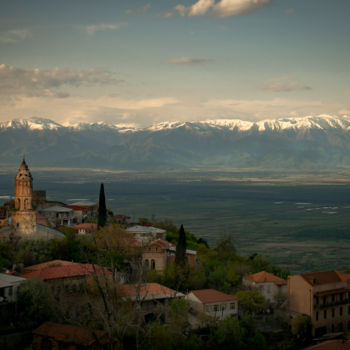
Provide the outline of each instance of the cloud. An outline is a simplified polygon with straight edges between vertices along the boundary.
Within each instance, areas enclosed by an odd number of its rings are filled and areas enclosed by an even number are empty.
[[[134,10],[130,9],[125,10],[125,14],[130,15],[134,13],[141,14],[142,14],[146,12],[150,9],[151,5],[152,4],[148,3],[146,5],[139,7]]]
[[[84,70],[79,69],[75,70],[71,70],[59,68],[55,68],[50,70],[31,69],[25,69],[8,66],[4,64],[0,64],[0,97],[7,98],[14,98],[17,96],[31,96],[52,97],[61,98],[68,97],[69,94],[59,89],[64,86],[78,87],[83,86],[112,85],[120,83],[122,80],[117,79],[112,72],[95,68]]]
[[[199,0],[194,4],[189,6],[185,6],[180,4],[174,7],[181,16],[186,16],[190,17],[197,16],[203,16],[209,13],[218,18],[222,18],[240,15],[247,14],[257,11],[262,8],[270,5],[270,0],[221,0],[216,3],[215,4],[215,0]]]
[[[350,109],[342,108],[344,109],[340,109],[338,112],[338,114],[343,115],[349,115],[350,117]]]
[[[171,60],[165,61],[164,64],[169,64],[186,65],[195,65],[209,62],[214,61],[211,59],[199,58],[181,57],[180,58],[176,58]]]
[[[291,8],[288,9],[283,12],[286,14],[291,14],[295,13],[295,9]]]
[[[156,14],[155,17],[160,18],[166,18],[164,19],[171,18],[173,16],[173,12],[168,11],[170,12],[160,13]]]
[[[93,35],[97,33],[95,32],[106,31],[113,31],[118,30],[127,25],[125,23],[117,24],[112,24],[102,23],[100,24],[90,25],[85,27],[86,32],[90,35]]]
[[[296,91],[311,90],[311,87],[308,86],[300,82],[293,78],[287,77],[279,77],[275,78],[270,78],[267,82],[260,86],[260,89],[267,91],[276,92],[289,92]]]
[[[26,29],[11,29],[13,30],[3,31],[5,32],[0,32],[0,43],[3,44],[13,44],[24,40],[30,36],[30,31]]]

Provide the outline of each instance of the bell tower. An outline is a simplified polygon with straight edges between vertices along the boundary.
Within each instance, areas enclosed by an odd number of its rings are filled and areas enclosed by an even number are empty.
[[[36,212],[32,210],[33,179],[28,166],[23,158],[23,160],[15,178],[15,209],[12,213],[12,224],[18,233],[23,234],[30,234],[36,231]]]

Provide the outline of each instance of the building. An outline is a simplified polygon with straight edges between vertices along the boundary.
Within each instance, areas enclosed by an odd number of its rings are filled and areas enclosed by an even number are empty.
[[[132,234],[134,238],[143,242],[146,243],[150,242],[156,239],[165,239],[166,237],[166,230],[157,228],[152,226],[148,226],[136,225],[126,229],[126,231]]]
[[[73,226],[72,225],[72,229],[76,230],[78,234],[83,235],[88,234],[92,234],[96,232],[98,228],[96,223],[83,223]]]
[[[162,239],[158,239],[144,246],[142,254],[142,260],[143,264],[146,268],[153,269],[159,272],[163,271],[168,266],[175,261],[176,250],[176,246],[167,241]],[[196,263],[196,258],[197,252],[192,250],[186,249],[186,255],[190,266],[194,266]]]
[[[288,295],[289,309],[294,312],[308,315],[311,319],[313,335],[318,337],[328,333],[350,330],[350,290],[345,279],[336,271],[318,271],[318,272],[289,276],[288,279]]]
[[[276,302],[276,298],[281,297],[287,297],[287,281],[283,279],[265,271],[262,271],[257,273],[249,275],[243,277],[242,284],[246,287],[258,289],[265,298],[272,303]]]
[[[36,216],[35,212],[32,207],[33,179],[29,169],[24,159],[23,160],[17,173],[15,179],[15,207],[12,213],[12,224],[18,234],[25,235],[29,235],[35,233],[36,229]]]
[[[2,273],[0,273],[0,304],[3,303],[7,303],[16,302],[17,300],[17,292],[19,285],[27,279],[20,277]]]
[[[32,348],[35,350],[52,350],[56,349],[69,350],[91,350],[106,349],[117,349],[119,348],[117,340],[110,342],[110,338],[107,332],[99,330],[89,330],[85,328],[71,325],[66,325],[50,322],[45,322],[33,331]]]
[[[87,201],[83,201],[79,202],[72,203],[66,206],[66,207],[72,209],[74,213],[75,223],[79,224],[88,221],[92,218],[96,217],[98,209],[98,205],[96,203]]]
[[[62,206],[52,206],[41,210],[40,211],[41,214],[48,218],[49,222],[52,226],[70,226],[74,224],[74,214],[73,209]]]
[[[189,304],[195,311],[204,313],[207,315],[214,317],[218,319],[223,319],[229,316],[238,316],[238,299],[236,296],[228,294],[212,289],[204,289],[202,290],[194,290],[188,293],[185,298]]]
[[[114,216],[115,221],[116,223],[121,225],[125,225],[127,224],[129,219],[130,219],[130,216],[122,215],[123,214],[118,214]]]

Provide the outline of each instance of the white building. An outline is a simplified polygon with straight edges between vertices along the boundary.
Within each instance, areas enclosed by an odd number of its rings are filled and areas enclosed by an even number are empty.
[[[74,224],[74,211],[70,208],[65,207],[61,206],[51,206],[40,211],[42,215],[46,216],[51,224],[54,225],[70,226]]]
[[[212,289],[206,289],[202,290],[194,290],[187,294],[185,298],[191,307],[198,312],[202,312],[210,316],[212,316],[218,319],[223,319],[229,316],[236,316],[238,313],[238,299],[236,296],[228,294]]]
[[[272,303],[276,301],[276,297],[283,296],[287,296],[287,292],[288,288],[287,285],[287,281],[283,279],[265,271],[263,271],[250,275],[244,276],[242,280],[242,284],[247,287],[258,289],[265,298]]]
[[[146,226],[136,225],[126,229],[126,231],[132,234],[133,234],[134,238],[140,241],[145,242],[150,242],[156,239],[165,239],[166,237],[166,230],[157,228],[152,226]]]
[[[3,303],[16,302],[17,300],[17,290],[20,284],[24,282],[26,279],[21,277],[0,273],[0,304]]]

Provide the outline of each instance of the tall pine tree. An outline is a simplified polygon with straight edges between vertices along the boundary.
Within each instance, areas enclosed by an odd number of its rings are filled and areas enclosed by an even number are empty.
[[[186,236],[183,225],[182,224],[179,231],[179,235],[178,242],[176,247],[176,251],[175,260],[176,265],[180,265],[184,266],[185,265],[187,261],[186,256],[186,245],[187,247],[186,240]]]
[[[98,214],[98,228],[104,227],[106,223],[107,219],[107,215],[106,202],[105,198],[104,187],[103,182],[100,187],[99,201]]]

